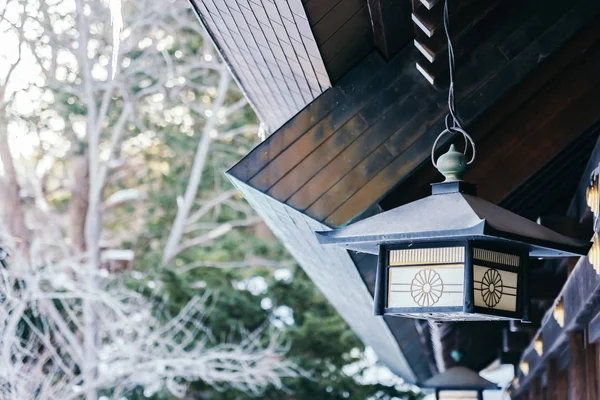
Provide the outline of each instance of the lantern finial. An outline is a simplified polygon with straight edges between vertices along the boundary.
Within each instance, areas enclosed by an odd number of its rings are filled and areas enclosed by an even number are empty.
[[[446,178],[445,181],[461,181],[467,167],[467,161],[464,154],[456,150],[456,149],[453,143],[447,152],[439,157],[436,165],[439,172]]]

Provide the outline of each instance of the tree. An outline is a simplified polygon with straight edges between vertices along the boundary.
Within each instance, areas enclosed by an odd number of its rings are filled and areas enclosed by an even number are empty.
[[[177,313],[160,314],[161,307],[110,277],[110,270],[135,261],[134,249],[121,246],[134,243],[145,224],[109,226],[115,217],[127,214],[130,220],[138,219],[139,213],[122,213],[125,207],[144,198],[149,180],[139,174],[139,164],[161,129],[181,123],[180,134],[202,131],[183,203],[173,226],[174,238],[165,249],[165,263],[187,248],[215,238],[238,225],[248,225],[257,221],[255,217],[244,223],[225,222],[217,229],[184,239],[183,224],[195,203],[208,148],[218,127],[231,137],[254,128],[236,126],[229,132],[226,118],[244,108],[246,101],[233,87],[224,64],[217,59],[189,9],[180,2],[162,3],[140,0],[132,3],[119,55],[120,73],[113,76],[108,60],[110,35],[107,5],[100,1],[70,0],[35,2],[12,0],[2,9],[2,28],[17,39],[19,54],[5,74],[2,87],[4,127],[0,136],[0,152],[4,166],[5,203],[3,247],[8,255],[3,273],[1,326],[3,355],[0,387],[13,398],[95,398],[102,392],[115,397],[138,386],[151,394],[165,385],[174,396],[184,396],[188,381],[199,379],[216,387],[223,385],[256,394],[269,385],[280,386],[282,377],[299,375],[300,370],[282,356],[286,348],[275,331],[265,329],[241,334],[236,342],[215,339],[203,322],[211,308],[207,303],[211,293],[191,298]],[[9,143],[8,126],[18,124],[37,134],[38,146],[28,159],[16,159]],[[21,62],[20,52],[27,53],[40,73],[40,80],[8,95],[12,75]],[[38,105],[31,113],[19,113],[16,96],[27,93]],[[148,166],[147,174],[161,173],[161,163]],[[191,101],[202,96],[201,106]],[[19,172],[15,161],[22,162]],[[71,177],[71,187],[64,184]]]
[[[217,342],[204,322],[211,308],[209,293],[193,297],[174,315],[161,315],[163,304],[154,304],[146,297],[128,288],[104,270],[94,271],[83,267],[79,260],[48,253],[61,251],[33,241],[29,259],[44,266],[36,267],[11,246],[11,238],[4,238],[3,245],[10,257],[7,268],[0,270],[0,291],[2,295],[0,313],[0,344],[2,351],[0,366],[0,390],[5,390],[5,399],[76,399],[85,393],[104,393],[116,399],[134,388],[141,388],[147,398],[164,387],[173,395],[180,398],[185,396],[189,383],[198,380],[216,387],[223,385],[248,393],[259,394],[267,385],[282,386],[281,377],[297,376],[300,370],[290,361],[285,359],[286,348],[279,335],[269,335],[267,343],[260,331],[248,333],[237,343]],[[88,349],[84,347],[86,333],[86,301],[91,303],[94,315],[94,378],[89,380],[80,370],[85,363]],[[52,258],[61,260],[54,265]],[[94,285],[83,285],[92,280]]]
[[[193,398],[240,399],[261,393],[262,398],[414,398],[413,394],[398,388],[360,382],[360,373],[346,373],[343,368],[362,359],[364,347],[222,174],[256,143],[261,126],[184,0],[130,0],[122,4],[123,27],[117,58],[118,71],[112,71],[113,37],[107,3],[101,0],[9,0],[1,12],[0,30],[17,42],[19,52],[6,52],[8,69],[3,73],[0,150],[3,163],[3,227],[1,243],[8,255],[1,270],[0,311],[0,396],[20,398],[170,398],[174,395]],[[27,68],[25,84],[17,85],[15,75]],[[24,99],[32,106],[21,107]]]

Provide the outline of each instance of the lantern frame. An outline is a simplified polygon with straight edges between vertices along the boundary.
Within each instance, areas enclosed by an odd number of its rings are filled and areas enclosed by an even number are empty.
[[[493,320],[516,320],[529,321],[530,286],[529,257],[560,257],[586,255],[592,243],[564,236],[476,196],[476,186],[462,181],[447,181],[432,185],[432,195],[430,196],[331,231],[316,232],[319,242],[324,245],[335,245],[354,251],[378,254],[378,262],[374,295],[374,315],[397,315],[425,319],[458,321]],[[450,307],[425,305],[413,306],[419,302],[405,296],[407,307],[389,307],[390,262],[388,258],[391,251],[411,249],[438,249],[444,247],[464,247],[464,258],[452,264],[462,264],[462,303],[456,302],[456,295]],[[516,304],[514,308],[506,309],[506,300],[500,300],[505,304],[498,307],[477,305],[474,278],[479,267],[495,270],[499,274],[516,273],[516,284],[507,285],[508,291],[515,290]],[[519,257],[518,267],[509,272],[502,260],[497,263],[473,256],[476,249],[499,253],[504,257]],[[411,266],[423,269],[434,269],[435,265],[422,262]],[[410,284],[412,295],[412,283],[404,275],[398,285]],[[505,282],[514,282],[512,275]],[[452,278],[455,283],[448,283],[453,286],[459,280]],[[444,261],[436,264],[450,264]]]
[[[529,276],[528,249],[524,246],[506,244],[467,238],[462,240],[446,241],[430,241],[384,245],[379,246],[379,253],[374,294],[374,315],[386,315],[407,316],[415,318],[442,320],[489,320],[512,319],[524,321],[529,321],[529,314],[530,302],[528,286]],[[434,269],[448,265],[463,265],[462,306],[426,306],[390,307],[389,303],[391,291],[390,278],[391,270],[405,267],[414,268],[422,267],[417,274],[421,271],[428,269]],[[514,311],[503,310],[488,306],[476,305],[475,292],[483,289],[477,289],[474,271],[476,267],[482,267],[492,271],[503,271],[510,274],[516,274],[515,303]],[[389,260],[391,251],[411,249],[439,249],[441,248],[458,248],[464,251],[464,261],[460,263],[440,261],[436,264],[426,265],[420,264],[418,259],[414,264],[392,265]],[[519,263],[517,268],[503,264],[474,258],[475,248],[519,257]],[[507,294],[500,291],[500,296]]]

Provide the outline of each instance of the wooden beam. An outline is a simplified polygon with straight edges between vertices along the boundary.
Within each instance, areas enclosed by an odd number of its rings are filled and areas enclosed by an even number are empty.
[[[369,9],[375,44],[377,48],[384,58],[388,60],[395,56],[408,42],[413,35],[413,28],[410,21],[411,9],[411,4],[410,0],[368,0]]]
[[[585,358],[583,354],[583,336],[581,331],[585,329],[593,318],[600,310],[600,278],[586,257],[581,257],[562,290],[559,296],[562,309],[564,313],[564,317],[561,322],[563,326],[559,326],[554,312],[556,305],[547,312],[538,333],[543,338],[544,346],[544,352],[540,357],[537,353],[532,342],[523,354],[521,359],[527,361],[530,373],[526,376],[519,372],[520,388],[512,390],[517,394],[528,389],[532,378],[539,375],[548,361],[556,357],[560,357],[565,347],[569,348],[571,363],[575,358],[575,363],[569,373],[569,387],[575,386],[576,393],[583,393],[583,397],[570,397],[580,399],[585,399],[585,382],[573,383],[574,375],[585,376]]]
[[[600,315],[599,313],[596,317],[591,320],[589,324],[587,329],[588,337],[588,341],[591,343],[595,343],[599,341],[600,341]]]
[[[594,343],[584,343],[585,347],[584,351],[585,355],[585,368],[586,388],[587,400],[598,400],[598,393],[597,370],[598,366],[597,353],[597,348],[598,346]]]
[[[584,63],[594,45],[600,41],[600,30],[596,20],[562,46],[556,53],[546,58],[536,72],[501,99],[497,104],[467,128],[477,142],[478,157],[486,160],[485,165],[497,165],[487,158],[502,155],[504,161],[514,166],[523,161],[523,168],[532,168],[525,179],[536,178],[533,174],[541,167],[530,160],[529,156],[514,158],[498,151],[495,141],[504,142],[502,135],[509,133],[520,140],[518,145],[529,149],[538,147],[545,140],[545,129],[539,130],[540,137],[529,136],[531,142],[525,143],[526,136],[522,134],[529,125],[518,124],[508,127],[507,123],[515,118],[514,114],[520,112],[528,115],[522,120],[528,123],[541,125],[539,120],[527,111],[535,105],[547,107],[545,113],[536,113],[541,117],[551,112],[552,105],[545,95],[559,83],[554,79],[564,73],[571,76],[576,76],[580,66]],[[425,162],[399,185],[380,203],[383,209],[390,209],[426,196],[430,194],[430,183],[439,180],[440,176],[430,162]],[[500,202],[510,199],[511,193],[524,186],[527,181],[516,179],[518,175],[506,174],[502,168],[493,168],[494,172],[490,168],[485,175],[478,175],[482,181],[470,181],[478,185],[479,195],[489,200]],[[526,193],[515,194],[516,198],[539,194],[539,198],[534,204],[540,204],[562,192],[560,188],[548,189],[560,182],[569,184],[572,180],[560,178],[544,183],[541,187],[529,188]],[[588,156],[573,155],[554,166],[549,176],[554,176],[564,169],[565,162],[579,162]],[[532,204],[528,203],[517,209],[508,204],[501,204],[507,208],[520,213],[532,209]],[[551,151],[545,146],[546,155],[552,152],[557,156],[565,147],[557,147]],[[583,210],[585,203],[585,198],[580,196],[577,207]],[[563,133],[563,139],[575,131],[568,127]],[[498,180],[510,185],[512,188],[496,186]],[[485,146],[481,143],[484,137],[489,137],[489,146]],[[558,88],[559,98],[564,98],[566,91]],[[592,123],[597,116],[591,115],[587,122]],[[566,79],[567,91],[574,90]],[[582,149],[591,148],[587,143]],[[592,72],[593,80],[597,74]],[[574,100],[570,93],[567,97]],[[478,163],[475,169],[481,169]]]
[[[460,65],[463,56],[482,43],[497,30],[498,25],[506,22],[506,16],[515,8],[515,2],[511,0],[504,1],[492,0],[483,2],[466,0],[451,5],[451,32],[454,49],[455,58]],[[415,25],[415,34],[414,45],[427,61],[426,65],[420,64],[420,70],[424,69],[435,78],[445,78],[448,69],[447,40],[443,26],[443,3],[430,11],[417,0],[413,0],[413,21]],[[448,81],[446,79],[435,79],[437,84]]]
[[[584,346],[583,333],[582,331],[568,332],[568,343],[570,355],[570,361],[568,369],[569,385],[569,399],[587,399],[586,367],[586,359]]]
[[[561,372],[558,363],[556,359],[549,359],[546,363],[547,382],[547,386],[548,400],[562,400],[567,399],[568,394],[567,375]]]
[[[596,354],[595,353],[596,367],[596,375],[594,379],[595,382],[597,387],[596,388],[596,393],[597,399],[600,399],[600,346],[596,342],[595,346]]]
[[[540,378],[538,377],[532,380],[531,386],[528,394],[529,396],[529,400],[539,400],[542,398],[541,394],[542,394]]]
[[[439,27],[437,21],[433,19],[423,15],[420,16],[412,12],[411,18],[417,28],[418,28],[429,37],[432,37]]]

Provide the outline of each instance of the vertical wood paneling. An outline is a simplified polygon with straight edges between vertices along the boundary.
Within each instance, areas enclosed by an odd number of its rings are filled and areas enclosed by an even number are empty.
[[[301,0],[191,0],[201,19],[210,33],[224,58],[230,65],[233,72],[260,118],[272,131],[279,127],[329,87],[330,83],[326,69],[308,22]]]
[[[362,132],[366,127],[365,121],[357,114],[353,115],[345,110],[341,109],[337,109],[318,124],[313,127],[289,147],[268,164],[260,173],[250,180],[250,184],[254,187],[260,190],[266,191],[300,162],[317,147],[332,135],[333,133],[338,132],[342,135],[351,135],[351,132]]]
[[[583,335],[582,331],[568,332],[569,339],[568,343],[570,355],[570,362],[568,367],[569,385],[569,399],[587,399],[586,376],[586,368]]]
[[[586,383],[587,387],[586,388],[587,400],[598,400],[598,389],[599,383],[596,381],[598,372],[597,371],[598,365],[596,345],[595,343],[585,343],[585,364]]]
[[[561,397],[559,381],[560,377],[556,360],[550,359],[546,364],[547,386],[547,400],[560,400],[566,397],[566,393],[563,393],[565,397]]]

